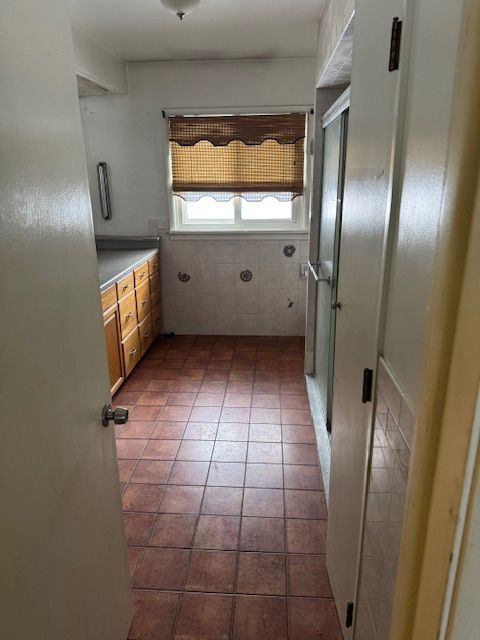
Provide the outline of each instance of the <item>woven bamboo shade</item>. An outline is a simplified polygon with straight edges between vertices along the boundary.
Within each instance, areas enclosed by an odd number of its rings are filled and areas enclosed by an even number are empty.
[[[218,199],[224,199],[232,194],[238,194],[255,199],[260,199],[266,195],[274,195],[284,199],[291,199],[303,193],[304,169],[304,144],[306,117],[304,113],[251,116],[175,117],[169,118],[170,132],[170,145],[174,193],[188,199],[198,197],[198,193],[209,194]]]

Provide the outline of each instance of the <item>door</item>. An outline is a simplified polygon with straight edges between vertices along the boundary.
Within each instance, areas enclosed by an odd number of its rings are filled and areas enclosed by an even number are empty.
[[[404,1],[398,0],[386,3],[379,0],[358,0],[356,5],[355,28],[348,131],[337,298],[342,306],[337,312],[336,325],[329,498],[329,515],[327,529],[327,566],[345,640],[352,638],[352,628],[347,617],[348,603],[355,604],[366,487],[367,466],[370,453],[373,413],[372,402],[361,402],[364,369],[375,371],[378,355],[381,299],[392,186],[392,168],[395,151],[400,84],[400,71],[389,71],[391,30],[394,17],[404,18]]]
[[[0,375],[1,430],[0,463],[0,508],[2,513],[0,563],[0,638],[16,640],[117,640],[126,639],[132,612],[113,429],[101,426],[101,410],[110,393],[91,212],[74,69],[68,2],[64,0],[3,0],[0,10],[0,64],[2,83],[0,111],[2,150],[0,157],[1,230],[0,235],[1,364]]]
[[[348,108],[342,96],[340,102],[342,110],[336,114],[334,104],[333,119],[329,118],[324,127],[323,169],[322,178],[322,193],[317,264],[310,266],[317,284],[315,330],[315,380],[323,421],[328,432],[331,432],[333,385],[333,378],[337,289],[343,190]]]

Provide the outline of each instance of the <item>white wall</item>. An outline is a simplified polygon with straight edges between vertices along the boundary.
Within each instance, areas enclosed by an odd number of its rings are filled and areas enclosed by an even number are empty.
[[[74,50],[75,72],[82,77],[86,78],[114,93],[127,93],[127,86],[126,65],[123,61],[83,34],[72,28],[72,35]]]
[[[411,58],[404,140],[404,173],[398,223],[394,241],[385,337],[384,357],[397,378],[411,405],[415,406],[419,386],[433,264],[437,241],[437,227],[440,214],[453,93],[454,75],[462,4],[445,0],[424,0],[415,4],[414,29],[412,36]]]
[[[341,40],[343,34],[352,18],[355,7],[355,0],[327,0],[325,7],[322,13],[321,20],[319,26],[317,52],[316,79],[316,85],[319,86],[334,53]]]
[[[98,235],[153,235],[168,228],[167,151],[165,123],[161,109],[227,109],[237,107],[264,107],[313,105],[315,62],[314,58],[295,59],[131,64],[127,65],[129,94],[124,96],[87,97],[80,100],[86,147],[95,229]],[[111,221],[101,220],[95,169],[98,161],[106,161],[110,164],[113,217]]]

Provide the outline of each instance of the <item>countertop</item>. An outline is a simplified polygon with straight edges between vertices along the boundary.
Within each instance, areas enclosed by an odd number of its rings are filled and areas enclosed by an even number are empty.
[[[110,286],[152,257],[158,252],[158,248],[151,249],[105,249],[97,250],[97,257],[100,286],[100,291],[103,292]]]

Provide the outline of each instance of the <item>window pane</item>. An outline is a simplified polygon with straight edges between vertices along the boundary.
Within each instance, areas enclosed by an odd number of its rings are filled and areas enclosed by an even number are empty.
[[[241,216],[242,220],[292,220],[293,206],[293,201],[289,201],[283,202],[272,196],[269,196],[258,202],[241,199]]]
[[[234,221],[234,204],[233,199],[226,201],[218,201],[210,196],[204,196],[196,201],[189,201],[185,202],[186,218],[185,222],[190,223],[209,222],[220,221],[225,222]]]

